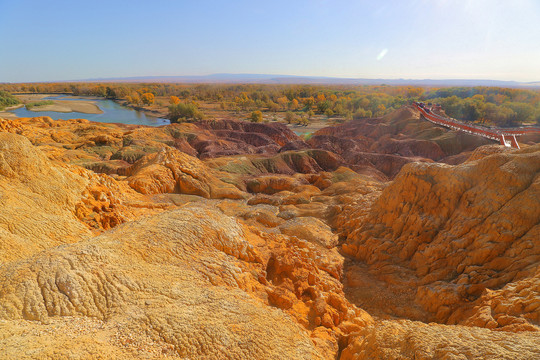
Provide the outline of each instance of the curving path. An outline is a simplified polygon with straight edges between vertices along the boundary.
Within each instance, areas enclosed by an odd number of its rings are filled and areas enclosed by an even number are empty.
[[[529,127],[507,128],[491,128],[464,123],[454,119],[444,117],[434,112],[432,108],[422,103],[415,102],[413,105],[424,117],[424,118],[433,123],[449,128],[498,141],[503,145],[507,147],[520,148],[515,136],[518,136],[531,133],[540,133],[540,127]]]

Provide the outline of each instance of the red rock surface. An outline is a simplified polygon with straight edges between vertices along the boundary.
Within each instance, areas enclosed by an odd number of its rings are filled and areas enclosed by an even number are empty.
[[[349,167],[359,171],[365,171],[369,168],[376,169],[380,173],[376,175],[378,179],[393,178],[405,164],[415,161],[443,161],[448,158],[491,142],[485,139],[459,132],[447,130],[420,119],[419,112],[406,106],[382,118],[354,120],[341,125],[324,128],[316,132],[308,141],[309,146],[334,152],[342,156]],[[454,164],[462,162],[467,159],[462,157],[453,159]]]

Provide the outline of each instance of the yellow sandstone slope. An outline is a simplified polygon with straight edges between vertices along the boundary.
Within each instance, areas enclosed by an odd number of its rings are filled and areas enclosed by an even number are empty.
[[[538,331],[540,323],[539,313],[540,215],[540,144],[517,151],[496,152],[491,155],[483,149],[469,161],[458,166],[416,163],[407,165],[386,189],[372,207],[369,215],[359,227],[350,233],[343,247],[344,251],[367,264],[371,273],[383,278],[388,283],[417,288],[415,302],[430,314],[425,320],[449,324],[463,324],[514,331],[527,330]]]
[[[539,298],[540,146],[515,151],[480,148],[467,163],[457,166],[421,163],[408,164],[387,186],[368,180],[343,167],[332,173],[260,176],[246,181],[246,190],[256,193],[246,201],[247,193],[230,186],[199,160],[167,147],[135,162],[124,180],[48,159],[23,136],[0,132],[0,357],[8,359],[116,358],[233,359],[453,359],[474,358],[497,359],[532,359],[540,357]],[[187,180],[201,197],[190,204],[166,200],[178,195],[161,193],[180,192]],[[147,185],[147,194],[136,193],[133,181]],[[40,147],[50,156],[50,148]]]

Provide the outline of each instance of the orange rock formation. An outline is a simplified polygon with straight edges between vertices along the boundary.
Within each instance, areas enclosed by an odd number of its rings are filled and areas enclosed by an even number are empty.
[[[106,358],[191,359],[445,359],[484,358],[539,359],[540,353],[540,144],[513,151],[496,145],[474,149],[473,141],[450,142],[448,134],[418,120],[408,108],[383,119],[363,121],[323,130],[306,144],[280,127],[237,123],[178,124],[156,128],[92,123],[85,120],[55,121],[45,117],[0,122],[0,359]],[[452,156],[456,166],[434,162]],[[339,138],[345,129],[351,136]]]

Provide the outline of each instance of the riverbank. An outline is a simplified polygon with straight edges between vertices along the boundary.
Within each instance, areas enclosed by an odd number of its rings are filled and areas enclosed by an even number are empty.
[[[114,99],[113,101],[119,105],[145,114],[148,116],[154,117],[163,118],[167,119],[168,112],[168,108],[166,107],[151,109],[147,107],[139,106],[128,103],[125,99]]]
[[[78,100],[58,100],[52,99],[53,104],[49,105],[37,106],[28,109],[29,111],[36,112],[43,112],[47,111],[64,113],[77,112],[88,114],[102,114],[103,112],[97,105],[94,100],[99,98],[88,98],[80,99],[74,96],[67,96],[63,99],[78,99]],[[9,110],[13,110],[19,107],[21,107],[28,103],[42,101],[49,97],[56,96],[59,94],[24,94],[18,95],[13,95],[23,103],[16,107],[6,108],[5,111]],[[12,113],[2,113],[0,116],[7,118],[13,118]]]
[[[23,104],[24,103],[35,101],[39,101],[42,100],[47,97],[56,96],[56,94],[13,94],[13,96],[20,100]]]
[[[16,105],[7,107],[0,111],[0,118],[9,119],[13,119],[18,118],[18,116],[11,112],[8,111],[13,110],[20,108],[24,106],[24,104],[18,104]]]
[[[6,119],[27,118],[47,116],[54,120],[85,119],[94,122],[154,126],[161,126],[169,123],[169,121],[155,116],[155,113],[146,111],[136,111],[131,107],[121,106],[122,102],[109,99],[90,97],[76,97],[71,95],[58,97],[50,94],[21,94],[20,98],[27,105],[14,110],[7,111],[0,114],[0,117]],[[31,103],[39,103],[33,106],[26,107]],[[38,106],[41,101],[42,105]]]
[[[88,114],[102,114],[103,112],[95,103],[94,101],[76,100],[50,100],[54,103],[51,105],[37,106],[28,110],[35,112],[49,111],[67,113],[74,112],[78,112]]]

